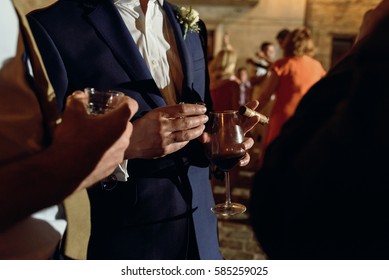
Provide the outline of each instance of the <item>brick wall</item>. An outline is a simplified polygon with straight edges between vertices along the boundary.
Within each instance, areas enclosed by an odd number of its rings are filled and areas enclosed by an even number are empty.
[[[242,65],[247,57],[252,57],[257,50],[260,43],[264,41],[275,41],[274,37],[278,30],[285,27],[292,29],[305,25],[312,30],[315,43],[318,49],[316,58],[321,61],[325,68],[328,70],[331,64],[332,42],[333,35],[356,36],[364,14],[367,10],[374,7],[381,0],[264,0],[260,0],[257,5],[237,7],[235,6],[217,6],[195,5],[193,6],[200,11],[201,16],[205,21],[208,27],[215,31],[215,54],[221,47],[222,36],[225,32],[229,33],[231,43],[237,51],[239,56],[238,67]],[[173,2],[178,0],[170,0]]]
[[[228,33],[230,37],[230,41],[232,45],[236,50],[239,58],[237,67],[243,66],[248,57],[253,57],[258,50],[260,44],[264,41],[275,42],[276,33],[281,29],[286,27],[293,28],[303,25],[305,16],[306,0],[261,0],[255,5],[230,6],[226,5],[215,6],[199,5],[192,6],[200,12],[201,18],[206,22],[208,29],[214,30],[215,38],[214,53],[220,50],[222,43],[222,38],[224,33]],[[171,0],[171,2],[181,2],[177,0]]]
[[[367,10],[372,8],[381,0],[308,0],[307,5],[306,18],[305,23],[313,32],[314,40],[318,50],[316,56],[323,64],[327,70],[331,64],[332,41],[333,35],[340,35],[351,36],[357,34],[364,14]]]

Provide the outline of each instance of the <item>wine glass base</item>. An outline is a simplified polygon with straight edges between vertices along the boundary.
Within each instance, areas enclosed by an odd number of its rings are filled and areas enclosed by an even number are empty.
[[[245,212],[247,208],[243,205],[238,203],[231,203],[229,204],[225,203],[221,203],[223,204],[218,204],[211,208],[212,212],[213,212],[216,214],[224,216],[231,216],[244,213]]]

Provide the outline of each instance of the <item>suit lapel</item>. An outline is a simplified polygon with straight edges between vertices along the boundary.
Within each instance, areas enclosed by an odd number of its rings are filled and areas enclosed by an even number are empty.
[[[112,1],[103,1],[93,6],[89,14],[87,14],[91,24],[102,37],[126,72],[127,72],[130,78],[130,82],[120,85],[122,87],[139,92],[144,93],[144,97],[149,106],[153,108],[161,106],[167,106],[150,72],[139,51],[137,46]],[[88,6],[86,7],[90,9],[92,7]]]
[[[103,1],[93,7],[87,16],[94,27],[101,35],[131,79],[131,83],[137,82],[136,88],[130,88],[135,90],[149,88],[147,91],[152,92],[149,97],[153,100],[154,105],[151,107],[160,106],[164,106],[167,104],[161,101],[161,95],[155,84],[151,74],[140,53],[137,46],[127,28],[123,22],[119,13],[114,5],[111,1]],[[192,94],[193,76],[193,64],[190,53],[186,45],[190,41],[189,37],[195,35],[189,33],[185,41],[183,38],[181,28],[174,11],[175,6],[165,1],[163,7],[174,33],[179,54],[181,60],[184,77],[182,89],[182,96],[183,100],[192,100],[188,96]],[[144,85],[148,80],[148,86]],[[150,81],[154,84],[150,87]]]
[[[88,16],[90,20],[90,22],[101,35],[105,41],[124,68],[129,74],[132,79],[137,80],[145,80],[152,79],[151,74],[146,65],[131,35],[123,22],[119,13],[114,5],[111,1],[103,1],[97,5]]]
[[[183,39],[182,30],[180,25],[176,17],[175,6],[165,1],[163,7],[167,16],[169,20],[175,36],[177,47],[181,61],[184,78],[183,79],[182,92],[181,100],[185,102],[191,103],[198,102],[203,102],[204,100],[198,92],[197,93],[193,86],[194,84],[194,67],[191,50],[189,49],[198,47],[202,48],[200,39],[197,33],[188,32],[187,36],[185,40]]]

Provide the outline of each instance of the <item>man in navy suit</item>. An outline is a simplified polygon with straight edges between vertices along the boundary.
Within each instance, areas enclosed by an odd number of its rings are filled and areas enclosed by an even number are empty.
[[[210,186],[208,162],[204,155],[203,146],[197,138],[202,135],[207,118],[204,114],[206,110],[205,106],[193,103],[204,102],[207,108],[212,109],[208,86],[208,71],[204,53],[206,46],[205,27],[192,9],[189,21],[179,21],[177,15],[183,15],[177,7],[163,0],[120,1],[102,0],[60,0],[52,6],[29,15],[29,20],[57,95],[60,100],[74,89],[83,87],[112,88],[123,91],[139,103],[139,110],[133,119],[134,131],[127,154],[129,179],[110,191],[95,188],[89,191],[92,227],[87,258],[94,259],[220,259],[217,232],[217,219],[210,210],[214,203]],[[244,141],[247,149],[253,145],[252,138]],[[240,164],[246,164],[250,157],[245,157]],[[188,31],[184,29],[185,22],[189,27]]]

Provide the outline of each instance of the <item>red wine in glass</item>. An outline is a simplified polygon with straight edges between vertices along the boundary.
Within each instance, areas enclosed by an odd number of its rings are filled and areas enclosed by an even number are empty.
[[[239,160],[243,158],[246,153],[242,144],[244,136],[240,123],[240,118],[237,111],[233,111],[210,112],[210,118],[207,130],[209,137],[209,141],[206,145],[206,149],[207,155],[211,162],[220,169],[225,172],[225,177],[226,199],[224,203],[218,204],[211,208],[214,213],[224,216],[229,216],[239,214],[246,211],[246,207],[240,203],[231,203],[231,194],[229,172],[232,168],[238,164]]]
[[[246,152],[237,152],[239,153],[231,154],[219,154],[221,155],[216,154],[212,155],[211,159],[210,159],[213,164],[223,171],[228,171],[230,170],[237,165],[240,160],[244,157],[245,153]]]

